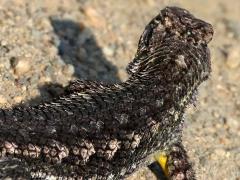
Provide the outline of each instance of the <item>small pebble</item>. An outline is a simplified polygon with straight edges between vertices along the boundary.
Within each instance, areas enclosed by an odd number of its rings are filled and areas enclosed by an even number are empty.
[[[83,31],[78,35],[77,40],[77,45],[80,46],[84,46],[84,45],[89,39],[93,38],[93,36],[91,30],[87,28],[83,29],[85,30],[81,30]]]
[[[216,148],[215,153],[216,155],[221,157],[225,157],[226,155],[226,151],[223,149],[219,149],[221,148],[217,149]]]
[[[103,48],[103,51],[105,55],[109,56],[113,56],[114,54],[114,50],[115,52],[114,47],[110,46],[107,46]]]
[[[77,52],[77,57],[78,57],[80,61],[82,61],[86,60],[88,56],[86,50],[84,48],[80,47]]]
[[[28,58],[20,57],[21,58],[16,58],[12,59],[11,64],[15,74],[19,76],[22,75],[30,70],[31,67],[30,66],[29,59]]]
[[[0,103],[1,105],[5,105],[7,102],[6,98],[2,95],[0,95]]]
[[[75,71],[73,65],[69,64],[65,65],[63,68],[63,72],[65,75],[72,76],[73,75]]]
[[[127,80],[128,76],[128,75],[125,69],[122,68],[118,70],[118,75],[121,79],[123,81]]]
[[[227,20],[227,27],[230,32],[234,34],[232,35],[237,38],[239,38],[240,36],[240,22],[238,21],[233,21],[229,20],[228,22]]]
[[[229,68],[234,69],[238,67],[240,63],[240,46],[234,46],[229,50],[227,58],[227,62],[226,63]]]
[[[2,40],[0,44],[2,45],[0,46],[6,46],[7,44],[7,42],[3,40]]]
[[[90,25],[91,25],[98,28],[102,28],[106,27],[106,22],[104,18],[92,7],[88,6],[89,7],[85,7],[83,11],[84,13],[87,17],[89,21]]]
[[[15,104],[16,103],[18,104],[22,102],[24,98],[21,96],[18,96],[14,97]]]
[[[48,76],[46,77],[51,77],[54,73],[53,67],[51,65],[47,65],[44,70],[46,75]]]

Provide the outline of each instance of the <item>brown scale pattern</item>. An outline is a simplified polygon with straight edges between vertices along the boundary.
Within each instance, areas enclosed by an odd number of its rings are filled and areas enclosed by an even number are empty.
[[[132,62],[128,65],[127,70],[130,76],[127,81],[117,84],[107,84],[96,82],[79,80],[72,83],[66,90],[65,94],[49,103],[42,103],[36,106],[24,107],[16,107],[0,110],[0,155],[1,159],[0,178],[8,177],[17,178],[47,178],[56,177],[60,179],[122,179],[137,169],[145,163],[144,159],[156,150],[166,151],[169,156],[168,164],[170,179],[194,179],[194,172],[189,162],[185,151],[181,143],[183,116],[186,107],[192,100],[199,85],[208,78],[211,71],[210,55],[207,45],[211,40],[213,34],[212,25],[196,18],[187,11],[176,7],[167,7],[160,12],[146,27],[139,41],[137,52]],[[14,162],[16,169],[9,165]]]

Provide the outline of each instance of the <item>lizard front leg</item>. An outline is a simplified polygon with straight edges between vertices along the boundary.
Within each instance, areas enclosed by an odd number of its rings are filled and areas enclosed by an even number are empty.
[[[155,154],[155,159],[162,169],[167,179],[180,180],[195,180],[195,173],[190,162],[186,151],[182,143],[182,131],[184,124],[184,116],[180,118],[180,122],[172,132],[169,138],[170,140],[168,145],[162,150]]]
[[[157,161],[160,165],[163,170],[165,175],[170,179],[177,180],[194,180],[195,178],[195,173],[192,167],[192,165],[189,161],[189,159],[186,150],[185,150],[183,145],[182,142],[180,142],[173,144],[167,151],[163,152],[162,152],[157,156],[155,156]]]

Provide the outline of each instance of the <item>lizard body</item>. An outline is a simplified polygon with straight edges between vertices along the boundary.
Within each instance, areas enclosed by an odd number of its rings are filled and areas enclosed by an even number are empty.
[[[109,84],[87,81],[76,81],[68,87],[65,94],[51,102],[40,104],[36,106],[25,107],[21,106],[0,110],[0,156],[2,162],[6,162],[6,167],[0,169],[0,177],[27,178],[40,178],[44,179],[54,177],[61,179],[122,179],[142,165],[146,157],[157,150],[167,151],[174,158],[184,157],[179,162],[183,166],[178,166],[169,160],[169,178],[176,179],[182,176],[182,179],[194,179],[194,173],[187,159],[186,153],[181,145],[181,136],[184,110],[191,101],[192,97],[200,84],[207,79],[211,71],[209,51],[207,45],[211,40],[213,33],[211,25],[196,18],[187,11],[176,7],[166,7],[146,27],[139,41],[138,49],[134,59],[128,66],[127,70],[130,76],[127,81],[117,84]],[[11,161],[18,165],[16,169],[9,166]]]

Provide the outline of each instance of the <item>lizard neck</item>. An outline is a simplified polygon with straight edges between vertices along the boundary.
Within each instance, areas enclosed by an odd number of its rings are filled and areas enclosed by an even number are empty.
[[[142,110],[142,116],[146,116],[145,122],[154,117],[156,118],[153,120],[163,123],[167,125],[174,123],[179,123],[182,121],[182,117],[185,109],[189,103],[191,103],[192,98],[195,94],[196,89],[200,83],[199,81],[190,81],[185,77],[179,77],[179,79],[172,79],[167,77],[163,77],[159,78],[158,77],[150,76],[133,75],[125,82],[123,86],[127,87],[132,90],[132,95],[134,98],[134,102],[136,102],[138,107]],[[165,122],[164,118],[169,120],[166,121]]]

